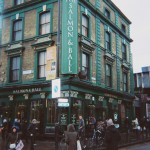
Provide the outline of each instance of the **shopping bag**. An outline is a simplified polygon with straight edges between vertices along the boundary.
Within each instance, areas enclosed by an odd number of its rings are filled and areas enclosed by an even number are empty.
[[[14,143],[13,143],[9,145],[9,148],[12,149],[16,148],[16,144]]]
[[[16,150],[22,150],[22,149],[24,146],[23,142],[21,141],[23,140],[19,140],[19,142],[16,147]]]
[[[60,142],[59,144],[59,148],[57,149],[62,150],[68,150],[68,146],[66,142],[65,141],[64,137]]]
[[[77,150],[82,150],[80,140],[77,140]]]

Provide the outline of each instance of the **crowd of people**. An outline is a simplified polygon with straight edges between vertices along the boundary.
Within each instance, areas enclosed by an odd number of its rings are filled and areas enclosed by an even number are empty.
[[[84,119],[83,119],[82,115],[79,115],[78,129],[75,129],[74,125],[73,124],[69,124],[67,128],[67,131],[65,131],[65,137],[66,141],[68,144],[68,150],[76,150],[78,144],[76,144],[76,141],[86,139],[84,138],[92,137],[94,133],[96,130],[100,130],[101,132],[101,136],[102,136],[104,140],[104,145],[102,146],[105,146],[106,150],[118,150],[118,145],[121,140],[121,136],[119,130],[116,125],[111,118],[105,119],[107,120],[102,120],[100,119],[96,120],[94,116],[91,116],[89,119],[88,125],[85,125]],[[138,140],[139,134],[140,133],[145,134],[147,137],[150,130],[150,119],[144,116],[144,117],[140,119],[136,118],[134,120],[130,120],[127,116],[125,119],[122,126],[120,126],[121,130],[126,132],[129,136],[129,133],[133,132],[135,136]],[[83,144],[83,148],[86,148],[86,145]]]
[[[3,150],[21,150],[24,146],[22,139],[24,139],[28,144],[28,140],[29,138],[31,139],[33,144],[31,144],[32,147],[35,142],[35,138],[38,128],[38,121],[35,119],[33,119],[31,123],[28,125],[27,126],[27,121],[24,120],[23,119],[21,123],[20,120],[16,118],[15,118],[13,123],[11,124],[7,119],[3,119],[3,123],[1,129],[0,127],[0,131],[2,139],[1,143],[2,143]],[[32,139],[31,137],[32,135]],[[30,148],[32,149],[34,148]]]
[[[75,128],[73,124],[69,124],[67,127],[67,131],[64,132],[65,138],[65,140],[67,144],[67,150],[80,150],[78,143],[79,140],[83,140],[88,137],[92,137],[93,133],[97,130],[100,130],[102,134],[101,136],[105,137],[104,138],[104,142],[106,149],[107,150],[116,150],[118,149],[118,145],[121,139],[121,137],[119,131],[115,126],[112,119],[110,118],[106,119],[108,120],[102,121],[100,118],[97,122],[94,116],[91,116],[89,120],[89,127],[87,130],[86,128],[84,120],[82,116],[83,115],[79,115],[79,119],[78,128],[76,131]],[[84,142],[81,148],[86,149],[86,146]],[[86,134],[85,132],[86,130]]]

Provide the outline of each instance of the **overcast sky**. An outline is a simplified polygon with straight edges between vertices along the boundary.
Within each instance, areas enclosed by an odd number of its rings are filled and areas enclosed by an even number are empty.
[[[141,0],[143,1],[137,0],[112,0],[112,1],[126,16],[132,23],[130,29],[131,37],[133,40],[133,42],[131,44],[131,49],[133,57],[133,65],[134,73],[141,72],[141,67],[148,66],[150,66],[150,15],[150,0]]]

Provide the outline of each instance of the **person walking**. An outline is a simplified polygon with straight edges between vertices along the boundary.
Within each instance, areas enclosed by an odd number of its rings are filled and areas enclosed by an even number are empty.
[[[77,150],[77,140],[78,134],[75,130],[75,128],[73,124],[69,124],[67,127],[67,131],[63,132],[65,133],[65,140],[68,145],[68,150]]]
[[[121,136],[117,128],[115,128],[114,124],[112,120],[113,119],[109,119],[108,121],[107,119],[107,127],[104,139],[105,147],[106,145],[106,150],[118,150],[118,145],[121,139]]]
[[[85,127],[84,119],[83,119],[82,115],[79,115],[79,129],[78,127],[79,131],[78,129],[79,133],[79,137],[82,137],[80,138],[84,137]]]

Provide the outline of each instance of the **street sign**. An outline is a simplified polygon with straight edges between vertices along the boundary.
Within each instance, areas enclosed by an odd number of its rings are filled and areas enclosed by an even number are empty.
[[[63,101],[62,103],[58,103],[58,107],[69,107],[69,103],[65,103]]]
[[[59,98],[58,101],[58,103],[67,103],[68,101],[68,99],[66,98]]]

